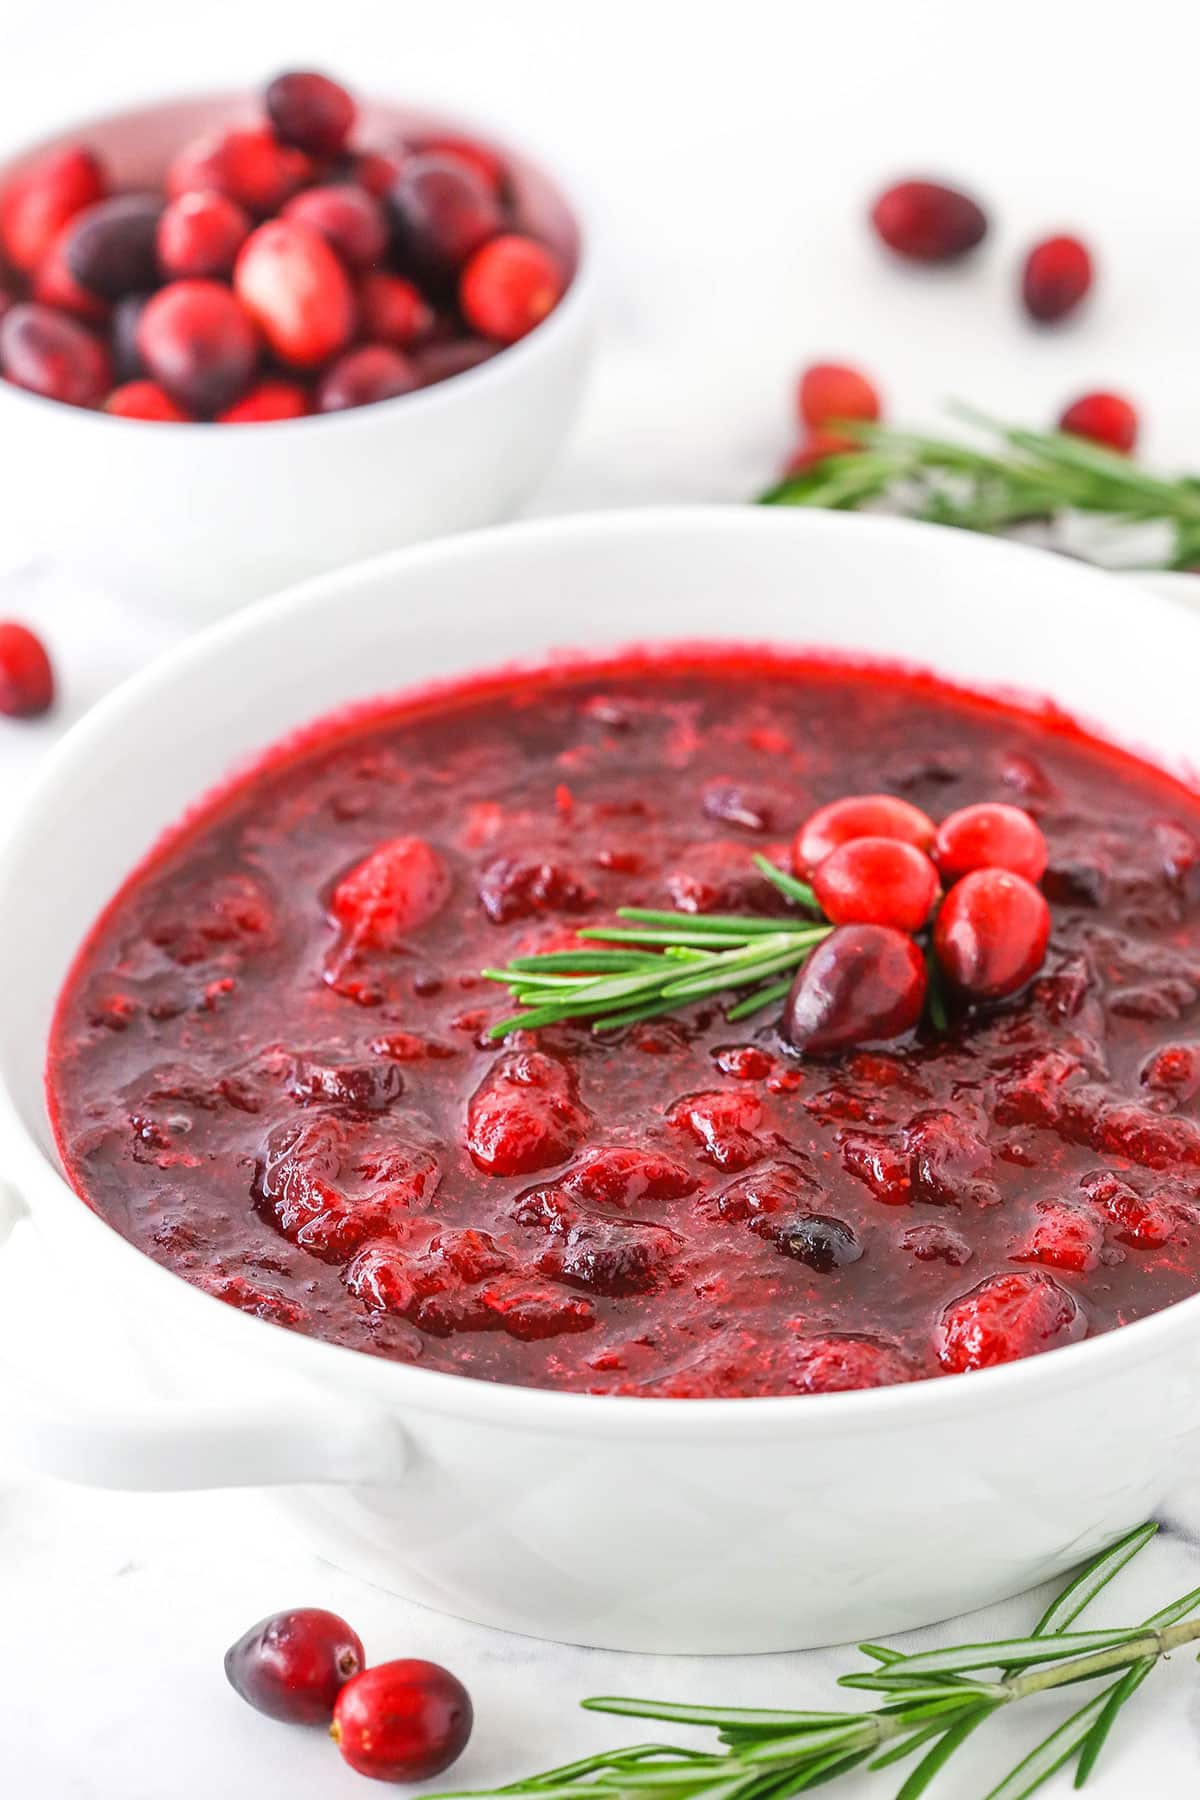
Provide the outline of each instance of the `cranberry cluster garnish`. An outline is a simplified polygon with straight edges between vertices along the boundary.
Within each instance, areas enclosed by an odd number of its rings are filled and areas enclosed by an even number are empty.
[[[254,1708],[275,1719],[306,1725],[326,1724],[345,1761],[359,1773],[388,1782],[417,1781],[439,1775],[455,1761],[469,1740],[473,1723],[472,1701],[463,1685],[442,1666],[418,1659],[402,1659],[368,1667],[360,1638],[342,1618],[321,1609],[307,1608],[273,1614],[248,1630],[225,1654],[225,1672],[235,1691]]]
[[[180,146],[155,190],[116,193],[101,160],[84,144],[48,154],[14,177],[0,197],[0,376],[43,397],[142,421],[250,423],[337,411],[399,396],[474,366],[527,334],[558,304],[567,275],[557,254],[523,229],[506,164],[490,147],[453,135],[370,148],[355,143],[356,102],[343,87],[322,74],[292,71],[268,85],[262,124],[227,129]]]

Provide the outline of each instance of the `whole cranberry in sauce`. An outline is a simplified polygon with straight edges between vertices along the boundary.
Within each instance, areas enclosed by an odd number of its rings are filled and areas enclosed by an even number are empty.
[[[1043,833],[1029,814],[1011,804],[990,802],[971,805],[954,811],[939,825],[933,855],[939,871],[948,883],[974,870],[992,867],[1010,870],[1036,885],[1045,871],[1048,853]]]
[[[486,184],[460,161],[432,156],[415,156],[405,163],[389,197],[402,262],[427,278],[442,282],[455,278],[472,253],[503,230],[504,212]]]
[[[309,1608],[275,1613],[252,1627],[225,1652],[225,1675],[237,1693],[257,1710],[273,1718],[301,1724],[328,1724],[341,1689],[364,1669],[366,1660],[361,1640],[343,1619],[326,1610]]]
[[[801,827],[794,841],[792,855],[797,874],[807,876],[814,872],[831,852],[843,843],[862,837],[883,837],[896,839],[926,851],[932,848],[936,834],[935,824],[921,809],[904,800],[885,794],[866,794],[839,799],[819,808]]]
[[[433,1778],[448,1768],[463,1751],[471,1735],[474,1715],[470,1698],[462,1683],[439,1664],[413,1659],[378,1664],[354,1678],[338,1693],[331,1732],[345,1761],[359,1773],[390,1782],[411,1782]]]
[[[1041,892],[1022,876],[1002,869],[985,868],[966,875],[952,887],[939,909],[933,937],[939,963],[953,985],[972,998],[995,999],[1017,992],[1038,971],[1044,959],[1050,931],[1050,911]]]
[[[340,84],[320,73],[309,71],[291,71],[276,77],[267,88],[265,98],[267,112],[279,138],[318,157],[335,156],[342,148],[355,121],[356,109],[352,97]]]
[[[11,307],[0,320],[0,369],[9,381],[43,397],[81,407],[96,407],[110,384],[111,368],[107,351],[94,335],[80,323],[59,312],[38,304],[24,303]]]
[[[1046,239],[1033,247],[1026,258],[1022,274],[1022,296],[1026,310],[1034,320],[1044,323],[1056,322],[1074,312],[1091,288],[1093,280],[1093,264],[1089,250],[1078,238],[1063,235]]]
[[[813,1054],[822,1054],[899,1037],[916,1025],[923,1009],[927,983],[923,954],[909,936],[891,927],[874,924],[849,924],[837,928],[817,946],[797,972],[785,1004],[782,1032],[795,1049]]]
[[[6,261],[15,269],[30,275],[42,260],[66,223],[85,208],[102,199],[108,191],[107,176],[97,156],[85,146],[76,145],[48,153],[8,181],[0,198],[0,240]]]
[[[864,837],[843,843],[819,864],[813,877],[813,888],[824,915],[834,924],[868,923],[892,926],[904,932],[916,932],[927,922],[938,891],[938,873],[926,853],[896,838]]]
[[[158,279],[157,230],[164,203],[157,195],[148,193],[121,194],[90,206],[74,218],[64,241],[63,256],[72,276],[88,291],[107,300],[116,300],[129,293],[152,287]]]
[[[259,359],[260,341],[253,324],[229,289],[215,282],[192,280],[172,283],[154,295],[143,310],[138,327],[138,348],[150,374],[182,404],[201,414],[212,414],[231,404],[247,388]]]
[[[980,1369],[1042,1352],[1085,1336],[1087,1319],[1071,1291],[1041,1270],[997,1275],[983,1282],[944,1310],[936,1334],[937,1355],[944,1369],[956,1373]]]
[[[878,235],[891,250],[908,260],[924,263],[941,263],[957,260],[975,248],[987,234],[987,217],[980,205],[967,193],[937,182],[908,179],[889,188],[875,201],[870,218]]]
[[[39,716],[48,710],[53,702],[55,688],[52,664],[43,643],[29,628],[17,622],[0,622],[0,714],[15,718]]]

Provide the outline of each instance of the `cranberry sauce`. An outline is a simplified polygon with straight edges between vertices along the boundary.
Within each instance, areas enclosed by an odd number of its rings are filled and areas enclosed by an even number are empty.
[[[68,981],[53,1032],[48,1081],[61,1151],[80,1195],[143,1251],[219,1298],[280,1325],[382,1356],[475,1377],[565,1389],[678,1396],[786,1394],[904,1381],[1005,1361],[1115,1327],[1193,1293],[1200,1276],[1200,801],[1159,773],[1047,719],[891,672],[828,667],[744,653],[517,676],[341,726],[234,785],[160,849],[110,906]],[[816,805],[874,790],[906,797],[940,820],[969,801],[1003,798],[1030,811],[1047,835],[1053,931],[1044,968],[1019,994],[877,1050],[804,1058],[783,1044],[771,1015],[731,1025],[712,1001],[599,1039],[577,1024],[489,1043],[485,1031],[513,1005],[479,970],[573,941],[573,929],[625,905],[776,913],[787,905],[752,867],[754,850],[786,863],[788,839]]]

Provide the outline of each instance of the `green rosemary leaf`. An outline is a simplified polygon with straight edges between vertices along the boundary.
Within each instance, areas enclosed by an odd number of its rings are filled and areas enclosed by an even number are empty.
[[[1159,1528],[1155,1522],[1148,1522],[1127,1534],[1093,1560],[1050,1604],[1033,1630],[1032,1637],[1061,1634],[1102,1590],[1153,1538]]]
[[[732,1023],[758,1012],[777,1001],[785,998],[791,989],[792,977],[769,985],[755,991],[745,999],[727,1011],[726,1016],[727,1021]]]
[[[869,1643],[860,1643],[857,1647],[860,1653],[883,1665],[903,1660],[903,1653],[888,1647]]]
[[[544,1007],[511,1015],[492,1025],[485,1034],[489,1040],[500,1040],[510,1032],[519,1029],[537,1029],[545,1025],[556,1023],[562,1018],[561,1009],[556,1003]]]
[[[1179,1622],[1200,1607],[1200,1588],[1196,1588],[1145,1620],[1142,1629],[1163,1629]]]
[[[746,937],[760,933],[769,934],[781,930],[780,919],[723,914],[681,914],[677,912],[629,907],[619,907],[616,916],[626,920],[671,928],[673,940],[675,932],[682,923],[690,930],[716,933],[731,932]]]
[[[740,1753],[745,1762],[778,1762],[801,1756],[806,1757],[822,1751],[841,1750],[846,1753],[862,1748],[873,1748],[876,1740],[876,1726],[869,1716],[864,1719],[849,1715],[838,1724],[797,1734],[766,1739],[746,1747]]]
[[[869,1750],[857,1750],[845,1755],[831,1752],[813,1764],[797,1778],[780,1783],[780,1792],[790,1795],[822,1786],[861,1765],[869,1754]]]
[[[657,928],[583,927],[575,934],[582,939],[636,944],[687,945],[699,948],[745,948],[747,934],[741,931],[706,932],[695,928],[689,923],[671,928]]]
[[[574,971],[579,973],[602,972],[651,967],[659,960],[656,953],[616,950],[588,950],[549,952],[512,959],[506,970],[499,973],[504,976],[512,972],[519,974],[537,974],[541,972]]]
[[[1088,1733],[1080,1752],[1074,1782],[1076,1788],[1082,1787],[1088,1778],[1105,1743],[1120,1710],[1155,1667],[1156,1658],[1147,1657],[1130,1666],[1119,1680],[1107,1692],[1104,1706]]]
[[[911,1772],[899,1791],[896,1800],[917,1800],[939,1771],[970,1734],[989,1717],[994,1709],[993,1705],[981,1705],[963,1716],[946,1731]]]
[[[924,1675],[959,1672],[992,1667],[1022,1667],[1043,1662],[1064,1659],[1110,1648],[1135,1640],[1144,1633],[1144,1626],[1118,1630],[1066,1633],[1050,1637],[1033,1637],[957,1646],[917,1654],[903,1659],[903,1673]]]
[[[821,913],[814,891],[808,884],[781,870],[760,853],[756,853],[752,860],[760,873],[788,898],[816,913]]]
[[[617,1030],[629,1025],[657,1017],[670,1015],[678,1012],[678,1003],[674,1001],[659,1001],[625,1009],[613,1014],[603,1016],[592,1021],[592,1032],[596,1033]]]
[[[654,1701],[622,1696],[601,1696],[585,1699],[579,1704],[585,1710],[612,1715],[652,1719],[703,1727],[740,1729],[760,1727],[766,1729],[793,1732],[811,1725],[819,1727],[851,1717],[857,1722],[870,1715],[754,1708],[718,1707]]]
[[[1039,1744],[986,1796],[984,1800],[1024,1800],[1053,1775],[1075,1752],[1084,1741],[1106,1703],[1107,1696],[1101,1693],[1087,1703]]]

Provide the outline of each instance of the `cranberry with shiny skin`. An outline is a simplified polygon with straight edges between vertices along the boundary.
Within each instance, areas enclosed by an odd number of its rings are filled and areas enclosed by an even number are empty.
[[[1032,318],[1041,323],[1056,322],[1072,313],[1088,293],[1093,281],[1093,263],[1087,247],[1076,237],[1061,235],[1039,242],[1029,253],[1022,272],[1022,296],[1026,310]]]
[[[820,863],[813,876],[813,888],[824,915],[835,925],[862,923],[888,925],[905,932],[916,932],[927,922],[938,892],[938,873],[928,856],[913,845],[894,838],[863,837],[842,844]]]
[[[312,176],[312,162],[302,151],[278,141],[269,129],[260,127],[231,129],[192,141],[183,148],[168,167],[165,185],[171,199],[189,191],[215,190],[231,198],[256,217],[274,212]]]
[[[1038,971],[1044,959],[1050,931],[1050,912],[1042,892],[1022,876],[1003,869],[987,868],[968,873],[952,888],[940,908],[934,930],[934,943],[939,963],[953,985],[971,998],[996,999],[1015,993]]]
[[[357,270],[369,269],[380,261],[388,248],[389,234],[388,222],[381,203],[362,188],[347,184],[331,185],[306,189],[289,201],[282,211],[281,217],[298,221],[320,234],[348,267]]]
[[[273,1718],[301,1724],[321,1724],[330,1721],[340,1690],[365,1667],[365,1652],[358,1636],[340,1617],[322,1609],[306,1608],[274,1614],[252,1627],[225,1653],[225,1674],[236,1692],[254,1708]]]
[[[47,154],[11,179],[0,198],[0,242],[6,259],[14,269],[31,275],[48,251],[65,224],[83,209],[104,198],[108,190],[107,177],[97,157],[84,146],[73,146]]]
[[[800,379],[797,395],[797,409],[801,421],[809,427],[822,427],[829,423],[846,420],[877,421],[881,415],[881,403],[878,391],[869,379],[854,367],[829,363],[817,363],[807,368]]]
[[[243,246],[235,265],[234,286],[238,299],[260,326],[272,350],[286,363],[308,368],[327,361],[347,345],[355,325],[355,299],[347,273],[321,234],[296,221],[275,219],[257,228]]]
[[[1039,1270],[995,1275],[943,1309],[934,1344],[939,1361],[946,1372],[959,1373],[979,1369],[1029,1356],[1078,1339],[1086,1334],[1087,1320],[1073,1294],[1047,1273]]]
[[[359,1773],[389,1782],[409,1782],[432,1778],[445,1770],[460,1756],[472,1733],[473,1707],[464,1685],[440,1665],[412,1658],[375,1665],[347,1683],[337,1696],[331,1733],[345,1761]]]
[[[213,281],[187,280],[169,284],[148,301],[138,325],[138,349],[151,375],[183,405],[200,414],[213,414],[229,406],[244,392],[255,371],[259,355],[259,339],[255,327],[229,289]]]
[[[942,184],[923,180],[909,180],[891,186],[876,200],[870,217],[878,235],[891,250],[908,260],[925,263],[941,263],[959,259],[977,246],[987,233],[988,220],[982,208],[967,194]]]
[[[110,310],[109,303],[86,289],[76,280],[66,262],[64,251],[69,225],[55,239],[37,266],[31,285],[31,298],[39,303],[69,313],[86,323],[99,324],[107,320]]]
[[[55,685],[52,666],[45,648],[40,639],[23,624],[0,621],[0,714],[10,717],[36,717],[47,711],[53,703]]]
[[[514,233],[494,238],[474,253],[464,268],[459,283],[459,305],[466,321],[476,333],[502,344],[512,344],[530,332],[554,309],[564,290],[565,280],[557,258],[538,241]]]
[[[166,206],[159,220],[156,239],[159,264],[169,278],[215,278],[230,274],[238,251],[253,227],[247,211],[230,197],[213,190],[196,190],[180,195]]]
[[[401,396],[412,391],[419,385],[415,370],[403,353],[386,345],[370,344],[347,351],[324,375],[317,390],[317,412],[327,413],[350,409]]]
[[[1058,430],[1087,439],[1120,454],[1129,454],[1135,447],[1139,426],[1138,414],[1132,404],[1122,396],[1111,392],[1097,391],[1082,396],[1065,409],[1058,420]]]
[[[103,410],[110,415],[149,422],[167,422],[176,423],[195,422],[196,416],[181,407],[161,385],[149,379],[136,379],[114,389],[105,400]]]
[[[1036,884],[1044,873],[1048,856],[1046,841],[1038,825],[1026,812],[1010,804],[985,802],[966,806],[949,815],[939,826],[933,854],[937,867],[949,883],[974,870],[992,867],[1011,871]]]
[[[504,212],[484,182],[458,160],[419,155],[406,162],[389,196],[402,260],[427,277],[443,282],[456,276],[474,252],[503,229]]]
[[[885,793],[845,797],[819,808],[802,826],[793,843],[793,866],[799,875],[807,877],[841,844],[863,837],[891,838],[910,844],[923,851],[931,849],[936,836],[936,826],[927,815],[911,803]]]
[[[394,348],[408,349],[428,338],[433,331],[436,315],[417,286],[404,278],[390,273],[373,271],[366,274],[359,285],[358,300],[362,333],[368,341],[390,345]]]
[[[344,87],[321,73],[309,71],[289,71],[272,80],[265,92],[266,109],[278,138],[316,156],[334,156],[341,150],[353,126],[356,114],[355,102]]]
[[[105,349],[82,324],[55,310],[32,302],[12,306],[0,321],[0,369],[9,381],[43,397],[82,407],[96,407],[110,385],[110,360]]]
[[[159,195],[148,193],[121,194],[90,206],[72,221],[64,241],[63,256],[70,273],[87,291],[112,302],[131,292],[154,287],[159,277],[156,242],[158,223],[165,206]]]
[[[243,424],[280,421],[307,416],[312,411],[309,395],[299,384],[282,380],[268,379],[257,384],[231,406],[217,415],[217,422],[224,424]]]
[[[911,937],[891,927],[873,923],[840,926],[818,945],[797,972],[786,1002],[781,1032],[797,1050],[815,1054],[834,1052],[867,1043],[897,1038],[917,1024],[924,1005],[928,977],[924,958]]]

